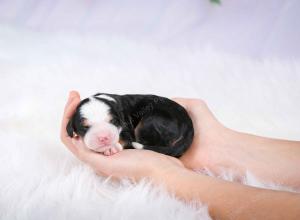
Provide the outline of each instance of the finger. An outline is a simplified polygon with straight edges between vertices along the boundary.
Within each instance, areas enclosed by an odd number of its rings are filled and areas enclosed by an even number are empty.
[[[199,99],[183,98],[174,98],[173,100],[184,107],[187,111],[191,117],[197,117],[198,114],[205,112],[207,112],[208,109],[206,104],[203,100]]]
[[[105,171],[111,163],[112,162],[108,161],[108,157],[101,154],[93,151],[87,148],[82,138],[72,138],[73,148],[75,149],[72,149],[75,153],[78,158],[84,162],[85,162],[91,165],[93,168],[98,170],[100,166],[101,169],[99,171],[103,173],[107,173]]]
[[[173,161],[178,165],[182,167],[183,167],[183,163],[178,159],[170,156],[168,156],[169,159]]]
[[[68,123],[78,104],[80,100],[76,101],[73,101],[70,105],[66,112],[66,113],[63,117],[61,124],[61,129],[60,134],[62,139],[67,138],[69,138],[69,136],[66,129]]]
[[[187,108],[187,103],[189,99],[182,98],[176,97],[177,98],[172,98],[172,100],[176,102],[185,108]]]
[[[71,148],[72,152],[75,152],[75,155],[79,157],[80,159],[84,159],[88,154],[93,153],[93,152],[86,147],[84,143],[80,137],[73,137],[75,138],[71,138],[71,140],[72,144],[70,148]]]
[[[75,98],[77,97],[73,98],[71,102],[69,104],[65,110],[63,117],[67,119],[70,119],[75,111],[76,108],[80,101],[80,98]]]
[[[61,138],[68,137],[67,131],[66,130],[67,124],[74,113],[78,104],[80,101],[80,100],[79,96],[75,96],[69,103],[69,104],[67,103],[68,106],[66,106],[63,116],[62,122],[61,125]]]
[[[69,96],[72,97],[76,97],[80,98],[80,96],[79,92],[75,90],[71,90],[69,93]]]
[[[80,101],[80,96],[78,92],[76,91],[70,91],[67,103],[66,104],[64,109],[64,113],[65,113],[69,106],[72,102],[72,101],[76,99],[77,100],[79,99]]]

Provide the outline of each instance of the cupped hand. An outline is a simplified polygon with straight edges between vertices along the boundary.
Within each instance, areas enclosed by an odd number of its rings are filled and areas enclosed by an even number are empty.
[[[184,107],[187,111],[192,120],[194,129],[194,138],[191,146],[180,159],[185,166],[185,167],[196,170],[206,168],[208,168],[213,171],[218,171],[215,169],[219,166],[218,161],[222,161],[219,159],[224,156],[219,153],[225,149],[224,146],[227,140],[227,136],[229,129],[225,127],[217,120],[209,109],[206,103],[200,99],[178,98],[172,99]]]
[[[166,172],[172,172],[172,170],[183,167],[182,163],[178,159],[168,156],[151,151],[145,150],[140,150],[132,149],[124,150],[114,155],[108,156],[95,152],[87,148],[81,138],[77,137],[73,138],[69,137],[67,133],[66,128],[68,122],[72,116],[80,100],[79,92],[73,91],[69,94],[69,98],[64,111],[60,134],[61,140],[64,144],[77,158],[91,166],[97,174],[119,178],[126,177],[131,179],[137,181],[143,178],[150,178],[158,183],[163,179]]]

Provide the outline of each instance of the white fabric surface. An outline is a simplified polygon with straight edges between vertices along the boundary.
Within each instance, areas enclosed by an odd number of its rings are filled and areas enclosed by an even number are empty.
[[[189,4],[184,1],[152,1],[146,4],[140,4],[136,1],[113,1],[109,2],[85,1],[96,5],[87,7],[91,12],[87,12],[83,2],[65,1],[33,1],[1,1],[0,6],[0,93],[1,101],[0,116],[1,160],[0,175],[0,219],[121,219],[163,219],[209,219],[205,206],[186,205],[144,183],[133,186],[125,182],[119,186],[104,181],[71,155],[59,141],[59,130],[61,115],[68,91],[72,89],[79,90],[84,97],[97,92],[120,93],[151,93],[171,97],[180,96],[202,98],[206,101],[219,120],[231,128],[266,136],[299,140],[300,134],[300,90],[299,35],[298,14],[297,1],[251,1],[226,1],[219,9],[204,1],[193,1]],[[273,183],[264,183],[249,174],[244,183],[261,187],[283,189]],[[222,178],[231,179],[230,175],[225,172]],[[241,19],[253,15],[252,21]],[[272,17],[278,17],[274,23]],[[142,7],[132,7],[137,4]],[[51,9],[50,4],[56,5]]]

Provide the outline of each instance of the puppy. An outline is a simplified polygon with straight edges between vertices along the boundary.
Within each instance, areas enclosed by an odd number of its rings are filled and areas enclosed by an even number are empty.
[[[151,150],[175,157],[179,157],[188,149],[192,142],[194,134],[192,122],[185,109],[175,102],[167,98],[153,95],[120,95],[99,93],[81,101],[78,106],[74,114],[68,123],[66,128],[69,136],[72,137],[76,135],[80,136],[83,140],[88,148],[106,155],[111,155],[123,149],[130,149],[130,148]]]

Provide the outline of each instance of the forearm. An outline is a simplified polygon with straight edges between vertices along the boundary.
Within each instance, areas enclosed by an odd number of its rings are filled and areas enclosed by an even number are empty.
[[[238,132],[230,131],[228,143],[226,147],[228,157],[224,157],[237,168],[241,172],[249,171],[262,179],[275,182],[281,184],[292,186],[300,189],[300,174],[299,170],[300,164],[300,142],[296,141],[290,141],[267,138]]]
[[[187,168],[194,169],[199,169],[206,168],[218,174],[224,170],[228,170],[241,176],[245,175],[246,171],[249,171],[256,176],[263,180],[295,187],[300,189],[300,173],[298,170],[300,166],[300,141],[289,141],[266,138],[234,131],[225,127],[217,120],[209,109],[204,101],[193,99],[176,99],[176,101],[183,105],[187,110],[193,121],[195,133],[193,143],[186,153],[180,159]]]
[[[178,168],[175,170],[169,170],[167,174],[164,174],[164,184],[169,191],[175,193],[176,196],[186,201],[198,201],[208,205],[209,211],[211,215],[214,219],[281,219],[300,219],[300,196],[297,194],[260,189],[229,182],[195,173],[183,168]]]

